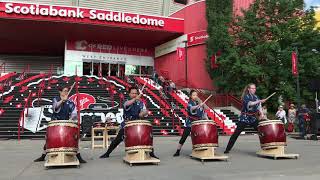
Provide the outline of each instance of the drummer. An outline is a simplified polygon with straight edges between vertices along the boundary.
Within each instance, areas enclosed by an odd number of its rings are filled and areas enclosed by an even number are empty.
[[[121,124],[121,127],[115,139],[113,140],[108,149],[107,152],[100,156],[100,158],[108,158],[111,153],[124,139],[124,132],[125,122],[128,121],[136,120],[141,119],[148,115],[148,112],[145,105],[140,99],[143,93],[139,94],[138,92],[138,88],[132,86],[129,90],[129,94],[130,100],[125,101],[124,105],[123,103],[124,109],[124,114],[123,119],[124,119]],[[150,156],[158,159],[158,157],[156,157],[154,153],[154,149],[153,148],[151,153],[150,151]]]
[[[52,107],[53,109],[52,120],[72,120],[76,121],[77,119],[77,110],[75,105],[72,101],[68,99],[69,91],[69,87],[64,86],[66,87],[61,87],[59,88],[59,92],[60,96],[58,96],[53,99],[53,103]],[[45,161],[46,154],[45,149],[46,151],[46,145],[44,145],[44,151],[42,155],[37,159],[33,161],[35,162]],[[87,162],[83,160],[79,152],[77,155],[76,155],[80,163],[85,163]]]
[[[226,154],[229,153],[238,137],[244,129],[246,126],[250,126],[257,130],[258,122],[256,115],[259,114],[259,119],[265,119],[264,114],[262,111],[261,104],[265,102],[266,101],[265,99],[261,100],[259,99],[257,95],[255,95],[256,91],[256,85],[252,83],[246,86],[243,91],[241,99],[242,99],[242,108],[240,118],[234,133],[233,134],[230,138],[229,142],[226,149],[224,153]]]
[[[207,115],[204,110],[208,108],[204,103],[202,103],[198,96],[197,92],[195,90],[191,90],[189,96],[189,101],[187,106],[187,110],[188,116],[186,119],[185,124],[185,128],[183,133],[180,139],[179,144],[175,153],[173,156],[179,156],[180,154],[181,149],[188,136],[190,135],[191,129],[191,121],[200,120],[206,120],[208,119]]]

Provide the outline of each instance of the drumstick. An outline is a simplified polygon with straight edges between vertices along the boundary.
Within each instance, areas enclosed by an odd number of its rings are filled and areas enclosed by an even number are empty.
[[[145,82],[141,90],[139,91],[142,93],[145,87],[147,82]]]
[[[273,93],[264,100],[267,100],[272,97],[272,96],[276,94],[276,92]]]
[[[69,91],[67,95],[67,98],[75,85],[75,82],[74,82]]]
[[[204,102],[203,100],[203,104],[204,104],[214,95],[211,94]]]

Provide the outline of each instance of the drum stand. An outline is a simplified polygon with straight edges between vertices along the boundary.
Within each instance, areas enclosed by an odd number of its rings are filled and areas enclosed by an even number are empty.
[[[215,147],[198,147],[200,148],[195,148],[192,150],[192,154],[189,156],[196,159],[201,160],[201,161],[203,164],[205,160],[222,160],[227,161],[228,157],[229,156],[222,155],[218,155],[220,154],[215,153]]]
[[[283,146],[276,146],[273,148],[267,149],[263,149],[259,151],[256,153],[258,156],[265,157],[269,157],[274,159],[275,160],[279,158],[293,159],[297,159],[299,156],[299,154],[286,154],[285,151],[285,147]]]
[[[160,162],[160,160],[152,157],[151,158],[149,154],[152,150],[150,149],[137,149],[133,150],[130,150],[126,151],[126,155],[123,159],[123,161],[127,163],[131,166],[133,165],[131,164],[146,164],[151,163],[149,164],[154,164],[158,165]]]
[[[59,166],[75,166],[79,167],[80,165],[79,161],[76,156],[76,152],[54,152],[50,153],[47,153],[47,157],[48,157],[46,162],[45,162],[44,166],[48,168],[48,167]]]

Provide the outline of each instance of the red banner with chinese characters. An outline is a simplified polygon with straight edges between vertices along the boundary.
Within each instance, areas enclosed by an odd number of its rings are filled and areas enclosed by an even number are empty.
[[[292,59],[291,57],[292,63],[292,74],[295,76],[299,75],[298,74],[298,70],[297,63],[298,65],[297,53],[296,52],[292,52]]]

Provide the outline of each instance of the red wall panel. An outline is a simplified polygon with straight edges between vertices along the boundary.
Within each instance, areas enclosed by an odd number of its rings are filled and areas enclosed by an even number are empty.
[[[193,46],[188,48],[188,86],[192,88],[197,88],[213,90],[214,89],[213,82],[210,77],[205,67],[206,47],[203,43],[202,45]],[[206,8],[205,1],[201,1],[194,4],[187,6],[183,9],[172,14],[171,17],[180,18],[184,19],[184,33],[186,34],[207,29]],[[155,59],[155,67],[158,72],[166,72],[166,73],[170,79],[179,84],[185,80],[185,61],[177,61],[176,52],[168,54]],[[233,8],[236,15],[241,15],[241,9],[247,9],[254,0],[234,0]]]
[[[205,65],[206,52],[206,48],[205,43],[201,45],[193,46],[188,48],[188,86],[192,88],[197,88],[213,90],[213,83],[209,75],[206,70]],[[185,34],[186,34],[198,31],[206,30],[207,26],[205,5],[205,1],[203,1],[185,7],[185,8],[171,15],[170,17],[183,18],[185,23],[184,26],[184,30]],[[179,85],[185,85],[185,61],[177,61],[176,51],[175,52],[159,57],[155,59],[155,67],[158,72],[166,72],[169,78],[171,79]]]

